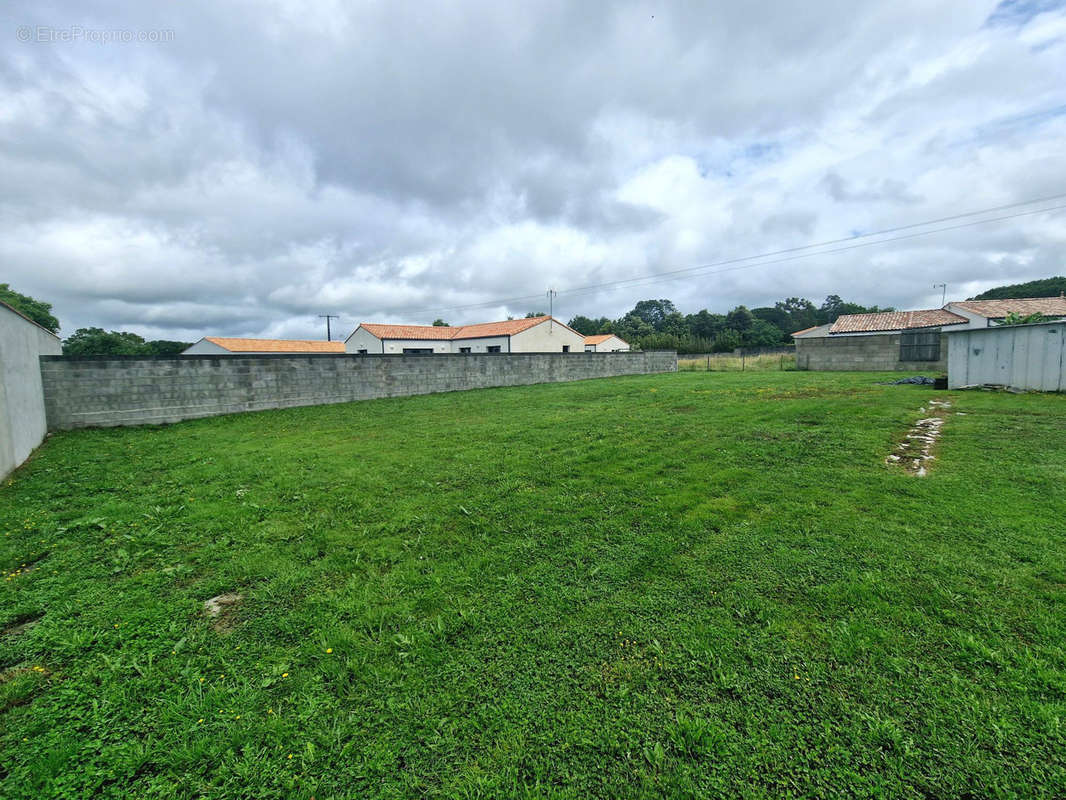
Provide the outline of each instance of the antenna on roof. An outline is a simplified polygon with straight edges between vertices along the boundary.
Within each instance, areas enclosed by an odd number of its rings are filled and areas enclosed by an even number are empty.
[[[321,318],[325,318],[327,321],[327,341],[331,341],[331,336],[330,319],[339,319],[338,315],[328,315],[317,315]]]
[[[934,284],[932,288],[942,288],[942,302],[941,307],[943,308],[946,302],[946,283],[939,284]]]

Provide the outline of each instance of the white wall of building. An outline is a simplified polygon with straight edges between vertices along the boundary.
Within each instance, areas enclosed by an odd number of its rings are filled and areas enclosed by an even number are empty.
[[[361,350],[365,350],[369,353],[375,353],[379,354],[383,352],[381,341],[360,326],[356,328],[350,336],[345,341],[345,350],[349,353],[357,353]]]
[[[213,343],[206,339],[202,339],[182,351],[182,355],[214,355],[218,354],[227,355],[232,355],[232,352]]]
[[[944,331],[957,330],[982,329],[990,327],[991,323],[990,319],[953,303],[949,303],[945,306],[945,310],[966,318],[968,322],[964,324],[948,326],[944,326]]]
[[[451,352],[457,353],[461,353],[463,348],[469,347],[471,353],[487,353],[490,346],[495,346],[500,348],[499,352],[504,353],[510,352],[510,339],[506,336],[497,336],[495,337],[483,337],[471,339],[456,339],[451,341],[452,348]]]
[[[562,352],[565,345],[569,347],[569,353],[584,353],[584,336],[570,329],[556,321],[547,320],[539,324],[511,336],[511,352]]]
[[[40,355],[62,355],[60,339],[5,306],[0,305],[0,478],[4,477],[25,460],[42,441],[47,430],[42,382],[39,361]]]
[[[1066,391],[1066,321],[975,329],[948,333],[948,388],[985,384],[996,384],[1037,391]]]
[[[630,349],[627,343],[616,336],[612,335],[598,344],[586,345],[586,351],[591,352],[628,352]]]

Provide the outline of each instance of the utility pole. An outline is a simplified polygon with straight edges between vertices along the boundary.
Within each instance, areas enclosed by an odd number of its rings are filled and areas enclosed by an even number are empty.
[[[328,315],[317,315],[321,318],[325,318],[327,321],[327,341],[331,341],[331,330],[330,323],[331,319],[339,319],[338,315]]]
[[[946,298],[946,283],[939,284],[934,284],[932,288],[942,288],[942,303],[941,307],[945,306]]]
[[[549,313],[550,319],[549,328],[551,332],[553,329],[553,303],[554,299],[557,294],[557,290],[550,288],[547,292],[547,296],[549,300]]]

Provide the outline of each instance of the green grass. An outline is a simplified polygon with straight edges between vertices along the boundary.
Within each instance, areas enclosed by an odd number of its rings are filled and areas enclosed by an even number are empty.
[[[157,428],[90,430],[55,435],[0,493],[0,568],[0,627],[41,619],[0,639],[0,786],[1,797],[813,797],[1066,797],[1066,396],[933,392],[926,387],[876,385],[879,375],[766,372],[750,374],[687,373],[469,392],[233,416]],[[955,397],[929,478],[913,478],[883,461],[930,397]],[[203,616],[203,600],[233,590],[246,597],[218,630]]]

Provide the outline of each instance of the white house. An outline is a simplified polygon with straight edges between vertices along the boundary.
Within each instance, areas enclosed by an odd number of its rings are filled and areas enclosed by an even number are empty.
[[[229,355],[345,353],[344,342],[329,342],[318,340],[289,340],[218,337],[203,337],[181,353],[184,355]]]
[[[1024,317],[1039,313],[1045,317],[1053,319],[1066,317],[1066,298],[1061,295],[1057,297],[981,300],[973,300],[947,303],[944,309],[967,319],[969,324],[951,328],[954,331],[993,327],[1011,313]]]
[[[451,327],[445,326],[401,325],[361,323],[344,342],[346,352],[366,354],[445,354],[566,352],[579,353],[584,351],[584,336],[550,316]]]
[[[584,340],[584,348],[585,352],[629,352],[630,348],[629,344],[619,337],[613,334],[604,334],[600,335],[586,336]]]
[[[840,316],[833,324],[812,327],[792,334],[796,347],[797,368],[816,370],[917,370],[942,371],[948,369],[948,333],[996,327],[1010,313],[1024,317],[1038,313],[1053,319],[1066,317],[1066,298],[1060,297],[961,301],[948,303],[940,309],[866,313]]]

